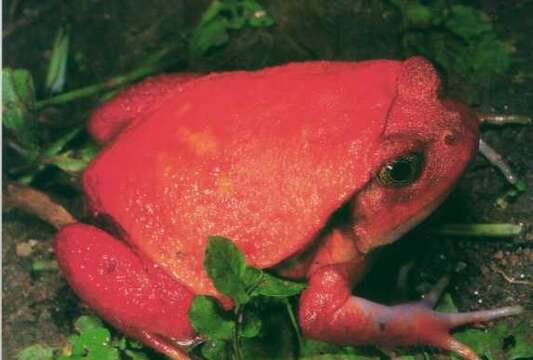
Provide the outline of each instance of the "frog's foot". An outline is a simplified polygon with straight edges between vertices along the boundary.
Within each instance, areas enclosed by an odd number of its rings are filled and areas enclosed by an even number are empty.
[[[396,346],[427,345],[433,346],[454,352],[469,360],[476,360],[480,359],[469,347],[459,342],[449,335],[449,331],[457,326],[491,320],[505,316],[518,314],[522,311],[521,307],[508,307],[490,310],[462,313],[442,313],[431,310],[446,285],[446,280],[442,280],[433,291],[426,295],[421,302],[388,307],[350,295],[350,271],[342,265],[332,265],[313,273],[308,287],[302,295],[299,308],[300,323],[304,334],[312,338],[345,345],[371,344],[390,349]]]
[[[185,359],[187,355],[181,350],[189,343],[195,342],[195,334],[188,319],[187,313],[194,295],[155,264],[137,255],[126,245],[105,232],[95,227],[81,224],[73,224],[62,228],[55,238],[55,251],[58,262],[69,284],[80,297],[102,317],[129,336],[136,338],[174,359]]]
[[[194,78],[198,77],[198,74],[186,73],[180,74],[167,74],[149,77],[138,83],[122,91],[110,101],[107,102],[98,108],[92,115],[88,123],[88,129],[91,135],[100,143],[109,143],[124,129],[130,125],[135,119],[140,119],[145,115],[157,109],[166,95],[173,91],[177,91],[178,87]]]

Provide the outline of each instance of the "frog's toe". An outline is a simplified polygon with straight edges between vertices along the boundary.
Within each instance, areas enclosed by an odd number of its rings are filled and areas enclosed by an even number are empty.
[[[126,245],[105,232],[95,227],[82,224],[73,224],[62,228],[55,238],[55,251],[58,262],[70,285],[83,301],[98,312],[98,314],[128,335],[136,338],[174,358],[178,358],[182,352],[177,344],[192,341],[195,336],[187,315],[194,294],[153,263],[137,255]]]
[[[421,302],[414,304],[399,305],[391,308],[409,315],[409,317],[416,320],[412,322],[418,327],[419,339],[417,342],[430,345],[454,352],[459,355],[468,360],[475,360],[479,359],[475,352],[449,335],[449,331],[459,326],[476,323],[484,322],[508,316],[519,314],[523,309],[519,306],[505,307],[488,310],[460,313],[444,313],[431,310],[438,299],[436,292],[441,292],[448,280],[444,280],[436,286],[436,290],[432,290]]]
[[[447,279],[440,280],[435,288],[419,302],[389,306],[378,304],[350,294],[350,274],[341,264],[324,268],[312,274],[308,287],[301,296],[299,313],[300,323],[304,334],[309,337],[344,345],[373,344],[388,349],[398,346],[429,345],[454,352],[468,360],[479,360],[478,356],[470,348],[451,337],[449,333],[455,327],[471,323],[483,322],[520,313],[522,308],[517,306],[463,313],[451,313],[437,312],[432,309],[447,283]]]

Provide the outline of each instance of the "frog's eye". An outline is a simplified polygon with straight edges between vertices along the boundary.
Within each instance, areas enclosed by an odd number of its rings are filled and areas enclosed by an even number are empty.
[[[400,187],[408,185],[414,182],[418,178],[421,173],[423,162],[423,157],[421,153],[407,153],[386,163],[380,170],[377,176],[378,181],[383,185],[389,187]]]

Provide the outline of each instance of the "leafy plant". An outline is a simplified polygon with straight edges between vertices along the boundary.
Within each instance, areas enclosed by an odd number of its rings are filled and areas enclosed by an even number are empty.
[[[99,148],[93,141],[85,141],[79,146],[71,146],[72,142],[83,132],[83,126],[79,125],[50,142],[44,141],[35,117],[36,104],[34,83],[32,76],[27,70],[5,68],[2,72],[2,83],[4,95],[2,101],[2,124],[7,133],[6,143],[9,148],[17,153],[20,159],[19,166],[7,169],[8,175],[22,183],[30,183],[37,174],[51,164],[69,173],[76,174],[83,170],[88,163],[95,155]]]
[[[39,146],[36,133],[36,124],[34,119],[35,91],[33,79],[29,71],[22,69],[15,69],[5,68],[2,72],[2,88],[3,92],[2,105],[2,124],[12,138],[11,146],[16,147],[19,151],[23,153],[28,160],[33,160],[38,156],[39,150]]]
[[[35,344],[25,348],[18,352],[16,356],[16,360],[53,360],[54,356],[55,348],[40,344]]]
[[[514,360],[529,358],[533,356],[533,338],[530,333],[529,329],[530,327],[525,320],[521,320],[514,328],[510,329],[508,323],[504,322],[500,322],[495,326],[484,330],[472,328],[468,328],[455,332],[454,337],[461,342],[469,346],[480,355],[489,360],[507,359]],[[437,307],[437,311],[452,312],[457,312],[458,310],[450,294],[445,293]],[[505,339],[513,339],[512,344],[504,345]],[[455,360],[460,359],[456,355],[452,354],[450,359]]]
[[[46,80],[46,89],[52,93],[62,92],[66,81],[66,71],[68,58],[70,39],[70,33],[69,29],[60,28],[54,41],[51,57]]]
[[[258,300],[271,299],[286,301],[291,324],[281,324],[280,332],[287,334],[288,326],[292,326],[292,332],[296,334],[299,346],[296,351],[288,350],[290,354],[298,353],[300,359],[315,360],[339,359],[374,360],[379,358],[379,352],[348,346],[338,346],[322,342],[300,338],[298,326],[290,305],[286,300],[302,291],[304,285],[279,279],[263,271],[246,265],[243,255],[231,241],[222,237],[215,236],[209,238],[204,262],[204,266],[218,291],[234,300],[234,311],[225,311],[215,298],[207,296],[196,296],[189,313],[189,318],[194,328],[207,339],[200,347],[200,354],[207,359],[243,359],[243,353],[257,354],[260,348],[270,344],[261,341],[262,326],[264,319],[261,315],[265,312],[257,311]],[[504,358],[516,360],[533,355],[533,350],[527,324],[522,322],[512,330],[503,322],[489,330],[467,329],[457,332],[454,337],[468,345],[489,360]],[[450,294],[444,294],[437,308],[438,311],[457,312],[457,308]],[[417,352],[401,350],[399,358],[405,360],[414,359]],[[504,347],[503,340],[511,337],[514,345]],[[273,311],[272,303],[263,307],[270,315]],[[421,352],[426,359],[429,355],[425,352]],[[450,359],[456,359],[453,354]]]
[[[68,344],[62,349],[52,347],[39,344],[32,345],[21,350],[17,355],[17,360],[117,360],[125,358],[133,360],[148,360],[148,356],[145,352],[145,347],[136,341],[128,339],[124,337],[118,338],[114,338],[107,327],[103,323],[100,319],[94,316],[82,316],[75,321],[74,326],[77,333],[68,337]]]
[[[198,24],[195,28],[190,39],[189,54],[191,61],[194,61],[205,54],[210,50],[224,45],[228,43],[230,39],[230,32],[243,29],[244,27],[261,28],[271,26],[275,24],[274,20],[256,0],[214,0],[203,14]]]
[[[92,317],[80,317],[75,323],[75,327],[79,335],[70,335],[69,340],[70,346],[66,355],[60,356],[57,360],[78,359],[95,359],[110,360],[119,359],[119,350],[111,341],[111,335],[108,329],[104,327],[102,323],[99,319]]]
[[[392,4],[400,11],[403,21],[402,39],[404,51],[408,54],[420,54],[429,58],[447,72],[458,75],[466,82],[477,85],[482,81],[505,74],[509,70],[512,60],[511,53],[512,47],[500,39],[495,30],[489,17],[482,11],[470,6],[460,4],[449,6],[447,1],[435,0],[429,2],[400,0],[392,0]],[[470,100],[474,99],[477,94],[473,93]]]
[[[259,297],[265,297],[284,302],[289,298],[300,293],[306,287],[302,284],[277,278],[259,269],[246,265],[242,252],[228,239],[217,236],[211,236],[208,240],[204,262],[204,266],[208,274],[218,291],[232,299],[235,307],[233,312],[224,311],[213,297],[205,296],[196,296],[189,312],[189,317],[195,330],[210,340],[202,346],[201,352],[206,359],[223,358],[231,353],[234,358],[242,360],[241,338],[254,338],[259,335],[262,324],[261,318],[255,310],[259,305],[253,301]],[[292,312],[291,304],[286,303],[288,312]],[[232,350],[230,351],[230,341]]]

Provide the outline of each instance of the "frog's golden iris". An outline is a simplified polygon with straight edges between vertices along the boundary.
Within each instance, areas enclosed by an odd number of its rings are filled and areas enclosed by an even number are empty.
[[[388,162],[382,167],[377,176],[378,181],[383,185],[389,187],[399,187],[406,186],[417,180],[421,173],[424,163],[424,159],[423,154],[415,152],[413,153],[409,153],[401,156]]]

